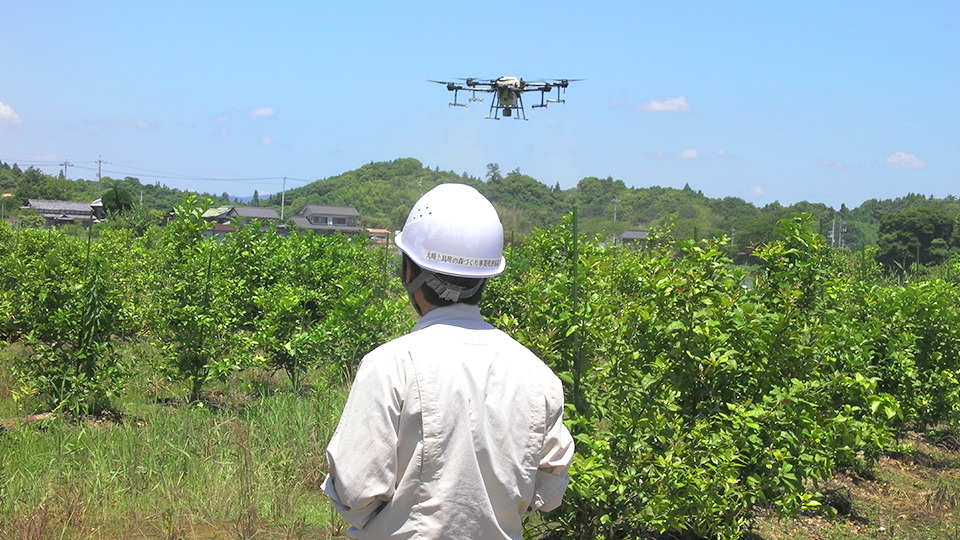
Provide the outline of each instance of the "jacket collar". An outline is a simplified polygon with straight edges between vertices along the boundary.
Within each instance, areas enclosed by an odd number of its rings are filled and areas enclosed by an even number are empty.
[[[488,329],[492,326],[481,317],[479,306],[460,303],[456,303],[448,306],[438,307],[430,311],[419,320],[412,329],[413,332],[438,324],[454,326],[472,329]]]

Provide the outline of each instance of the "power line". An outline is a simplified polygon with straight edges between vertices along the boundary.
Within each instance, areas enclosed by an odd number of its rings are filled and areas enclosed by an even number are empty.
[[[135,177],[144,176],[154,179],[177,180],[188,180],[212,182],[245,182],[268,181],[281,181],[284,177],[280,176],[266,177],[208,177],[204,176],[161,172],[127,166],[123,168],[109,168],[97,167],[99,168],[77,166],[81,170],[98,171],[98,179],[102,174],[115,175],[121,177]],[[290,177],[285,177],[289,180],[301,181],[307,183],[315,181]],[[101,161],[106,164],[117,165],[113,162]]]
[[[74,165],[67,160],[66,160],[61,163],[59,163],[63,168],[63,173],[64,179],[68,179],[67,171],[67,167],[72,166]]]
[[[102,164],[105,163],[103,159],[102,161],[102,156],[98,156],[98,160],[96,161],[98,165],[97,174],[97,176],[98,184],[101,180],[101,172]]]
[[[67,168],[72,166],[82,170],[95,171],[97,175],[97,181],[101,180],[104,174],[113,176],[137,178],[142,175],[155,180],[172,180],[195,181],[229,183],[241,183],[275,181],[282,182],[291,181],[306,184],[316,181],[316,179],[307,179],[289,176],[251,177],[219,177],[180,173],[164,171],[116,162],[104,161],[100,155],[97,160],[72,162],[67,160],[61,161],[46,161],[40,160],[14,161],[15,164],[26,167],[45,167],[60,166],[65,178],[67,174]],[[90,166],[84,166],[79,164],[89,164]],[[107,168],[103,165],[113,165]],[[94,163],[97,167],[91,167]]]

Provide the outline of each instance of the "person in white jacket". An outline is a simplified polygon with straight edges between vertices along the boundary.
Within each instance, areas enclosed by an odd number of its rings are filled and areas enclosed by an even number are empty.
[[[327,448],[328,475],[322,487],[334,506],[351,526],[346,535],[361,539],[522,539],[522,516],[538,510],[548,511],[558,507],[567,487],[574,442],[562,421],[563,393],[560,380],[538,357],[506,334],[484,321],[477,305],[488,279],[504,271],[502,226],[493,205],[474,188],[460,184],[442,184],[420,197],[395,241],[403,254],[402,279],[421,318],[410,333],[380,346],[362,358],[339,424]]]

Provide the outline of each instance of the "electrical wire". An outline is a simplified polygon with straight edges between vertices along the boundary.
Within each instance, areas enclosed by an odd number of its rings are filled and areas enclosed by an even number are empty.
[[[73,167],[79,170],[93,171],[113,177],[114,175],[124,178],[128,177],[140,179],[139,176],[145,176],[152,180],[175,180],[232,183],[242,183],[280,181],[284,180],[306,184],[316,181],[289,176],[255,177],[217,177],[177,173],[155,170],[117,162],[108,162],[103,160],[83,161],[74,162],[67,160],[53,161],[31,160],[14,162],[21,167],[63,167],[66,162],[68,167]],[[106,163],[120,167],[118,168],[110,167],[106,168],[102,167]],[[97,167],[99,163],[101,167]]]

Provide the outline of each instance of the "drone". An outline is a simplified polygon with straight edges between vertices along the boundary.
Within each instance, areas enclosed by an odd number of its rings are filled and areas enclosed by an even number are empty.
[[[429,80],[431,82],[446,85],[447,90],[454,92],[454,100],[449,106],[467,107],[466,103],[458,102],[458,91],[466,91],[472,93],[469,102],[482,102],[484,98],[476,96],[478,92],[490,93],[494,94],[490,107],[490,113],[484,118],[500,120],[501,111],[503,117],[511,117],[518,119],[527,120],[521,95],[526,92],[540,92],[540,103],[532,105],[532,108],[545,108],[551,103],[565,103],[561,96],[570,83],[582,79],[553,79],[546,81],[527,81],[511,76],[503,76],[495,79],[480,79],[472,78],[460,79],[462,83]],[[556,89],[556,98],[546,98],[547,94]]]

